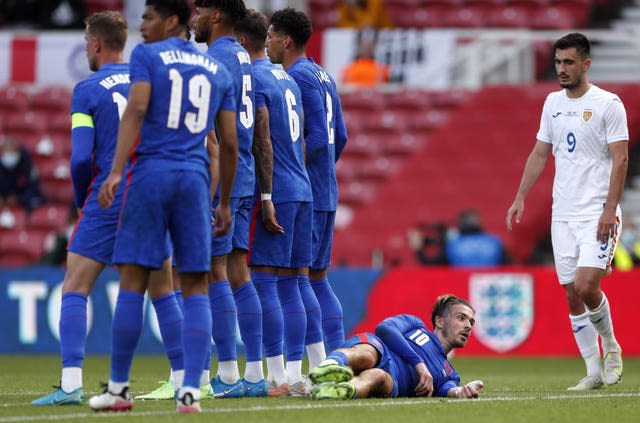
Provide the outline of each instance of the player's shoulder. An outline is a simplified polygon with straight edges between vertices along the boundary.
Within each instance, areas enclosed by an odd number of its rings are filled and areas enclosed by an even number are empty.
[[[622,103],[622,102],[618,95],[612,92],[595,85],[593,85],[588,92],[589,95],[592,99],[606,103],[613,102],[617,102]]]

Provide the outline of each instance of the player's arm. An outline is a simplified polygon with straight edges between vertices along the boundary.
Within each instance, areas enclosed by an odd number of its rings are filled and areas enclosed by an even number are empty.
[[[72,151],[70,165],[70,169],[74,190],[74,203],[79,210],[83,207],[86,197],[93,175],[92,155],[95,142],[95,132],[93,116],[83,113],[77,112],[72,114],[72,129],[71,133],[72,143]]]
[[[253,143],[253,150],[261,195],[262,220],[267,230],[274,233],[284,233],[284,228],[278,224],[275,213],[275,208],[270,197],[273,191],[272,187],[273,165],[273,148],[270,135],[269,114],[267,107],[263,106],[256,109]]]
[[[218,128],[219,158],[219,172],[220,196],[218,206],[216,210],[215,235],[223,235],[229,230],[232,220],[230,202],[231,204],[231,195],[236,171],[238,156],[238,144],[236,126],[236,112],[229,110],[220,110],[216,117],[216,127]]]
[[[458,386],[450,388],[447,393],[447,397],[456,398],[476,398],[479,396],[479,392],[484,386],[483,381],[477,380],[468,383],[462,386]]]
[[[314,85],[306,81],[302,78],[294,77],[300,88],[304,113],[303,125],[306,145],[307,159],[311,159],[314,155],[314,151],[326,148],[329,138],[326,113],[324,109],[324,98]]]
[[[207,151],[209,156],[210,164],[210,173],[211,181],[210,196],[212,200],[215,196],[220,177],[219,170],[219,147],[216,134],[214,129],[209,131],[207,138]]]
[[[526,197],[545,167],[547,158],[552,148],[552,144],[538,140],[527,159],[519,187],[515,198],[507,213],[506,220],[507,230],[512,231],[512,220],[515,216],[516,223],[520,223],[524,210],[524,202]]]
[[[108,207],[112,202],[119,184],[122,178],[122,174],[138,138],[148,107],[151,95],[151,83],[144,81],[132,83],[127,104],[120,121],[115,155],[113,160],[110,174],[100,190],[99,197],[99,202],[102,207]]]
[[[335,145],[335,161],[338,161],[346,145],[348,137],[347,136],[347,130],[342,111],[341,103],[339,97],[336,97],[335,101],[337,102],[336,106]]]
[[[417,395],[421,395],[431,396],[433,393],[433,378],[426,365],[417,353],[413,349],[408,340],[404,337],[404,333],[413,329],[423,328],[424,324],[418,318],[408,315],[397,315],[384,320],[375,328],[375,333],[384,343],[389,349],[399,356],[402,360],[407,362],[413,366],[418,376],[418,383],[415,390]]]
[[[628,165],[628,140],[608,144],[609,153],[612,159],[612,167],[607,198],[604,209],[599,221],[597,237],[599,242],[603,243],[608,241],[613,232],[616,221],[616,209],[620,201],[624,187]]]

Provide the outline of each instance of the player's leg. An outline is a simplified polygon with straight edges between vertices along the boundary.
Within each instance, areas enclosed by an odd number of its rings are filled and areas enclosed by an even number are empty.
[[[309,276],[311,284],[320,305],[322,318],[322,327],[327,348],[330,352],[345,342],[342,305],[332,289],[328,279],[328,269],[330,264],[335,216],[335,212],[323,212],[313,211],[313,253],[314,259]]]
[[[67,268],[62,288],[61,313],[59,322],[60,344],[62,367],[60,386],[51,393],[33,401],[31,405],[73,405],[83,403],[83,387],[82,372],[85,353],[85,341],[87,334],[87,298],[92,290],[98,276],[104,268],[104,264],[90,258],[69,251],[66,262]]]
[[[366,370],[376,367],[380,361],[383,351],[380,341],[373,335],[369,334],[359,334],[347,340],[343,346],[331,352],[328,356],[321,364],[310,371],[309,376],[314,385],[326,382],[344,382],[349,380],[354,376]],[[380,346],[375,346],[376,341]]]
[[[593,235],[597,230],[597,220],[581,223],[577,230],[581,235],[581,244],[575,287],[576,292],[588,309],[588,317],[601,339],[604,359],[604,380],[608,385],[617,383],[622,379],[623,367],[620,346],[615,337],[608,299],[601,289],[602,278],[610,268],[621,229],[621,223],[620,216],[617,216],[617,223],[614,228],[614,232],[607,242],[600,244],[596,242]]]
[[[267,396],[267,387],[264,377],[262,362],[263,355],[262,350],[262,310],[259,298],[251,278],[247,264],[247,252],[249,248],[249,237],[253,207],[253,200],[251,196],[240,199],[234,219],[233,249],[227,258],[227,270],[232,289],[237,311],[237,318],[240,335],[245,347],[246,357],[246,363],[243,381],[246,396]]]
[[[363,371],[349,381],[341,382],[328,382],[314,387],[312,391],[312,398],[316,400],[327,399],[350,399],[374,397],[381,397],[383,398],[391,396],[393,391],[393,380],[390,374],[383,370],[378,368],[374,368]]]
[[[568,222],[552,221],[551,232],[555,266],[559,282],[563,286],[570,313],[569,317],[574,338],[586,367],[587,375],[574,386],[567,389],[572,390],[596,389],[602,386],[602,372],[600,358],[600,353],[596,331],[588,317],[584,304],[576,292],[574,282],[577,276],[578,250],[578,242],[575,233]]]

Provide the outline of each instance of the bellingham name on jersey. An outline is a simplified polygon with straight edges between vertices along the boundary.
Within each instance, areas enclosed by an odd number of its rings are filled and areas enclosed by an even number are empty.
[[[159,52],[160,57],[165,65],[171,65],[169,64],[179,63],[191,65],[200,66],[206,69],[211,73],[216,74],[218,69],[218,65],[205,56],[186,52],[178,50],[168,50]]]

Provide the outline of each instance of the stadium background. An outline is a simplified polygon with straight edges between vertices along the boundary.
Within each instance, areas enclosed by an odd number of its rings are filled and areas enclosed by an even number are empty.
[[[388,11],[397,27],[377,33],[376,58],[393,66],[392,83],[374,89],[340,87],[350,139],[338,169],[341,193],[331,281],[343,303],[347,331],[370,330],[381,317],[400,312],[412,312],[429,321],[429,309],[436,296],[448,291],[471,298],[479,313],[474,339],[460,355],[578,355],[569,328],[563,296],[551,267],[531,264],[535,247],[547,237],[550,220],[552,162],[528,198],[526,219],[511,233],[506,232],[503,222],[537,129],[540,110],[546,94],[558,86],[553,80],[550,45],[559,36],[578,28],[594,41],[592,82],[619,94],[627,108],[633,153],[638,149],[640,95],[640,49],[636,37],[632,2],[608,0],[387,0]],[[71,86],[88,75],[81,31],[41,31],[9,28],[0,32],[0,134],[17,138],[31,151],[50,202],[29,216],[14,209],[11,227],[0,227],[0,353],[56,353],[58,298],[64,269],[31,266],[44,252],[52,234],[65,228],[71,194],[68,167],[70,150],[68,110]],[[407,242],[406,229],[425,223],[452,224],[458,211],[471,207],[482,213],[485,229],[500,236],[515,264],[509,267],[485,269],[420,268]],[[336,0],[312,0],[307,4],[316,28],[308,53],[339,78],[340,68],[352,60],[357,48],[358,30],[336,28]],[[616,271],[604,283],[612,304],[616,333],[627,354],[640,355],[640,342],[632,327],[633,298],[637,298],[640,270]],[[92,324],[87,347],[89,353],[108,353],[109,326],[118,272],[111,268],[102,275],[92,298]],[[640,183],[632,172],[623,201],[624,218],[640,223]],[[162,352],[150,310],[140,351]],[[119,1],[87,1],[92,5],[124,6]],[[139,40],[133,30],[127,51]]]

